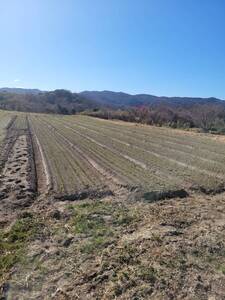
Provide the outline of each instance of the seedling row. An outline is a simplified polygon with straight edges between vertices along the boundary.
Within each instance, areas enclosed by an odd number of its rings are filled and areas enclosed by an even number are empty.
[[[142,187],[149,191],[160,191],[175,190],[181,188],[187,189],[200,187],[209,190],[217,189],[224,186],[225,178],[225,166],[224,162],[225,144],[214,141],[207,137],[203,137],[186,134],[182,134],[176,130],[153,127],[136,126],[96,119],[84,116],[67,117],[46,115],[29,115],[29,121],[43,149],[51,176],[54,190],[69,193],[89,187],[93,188],[103,186],[108,183],[104,180],[104,174],[111,174],[117,181],[125,185]]]

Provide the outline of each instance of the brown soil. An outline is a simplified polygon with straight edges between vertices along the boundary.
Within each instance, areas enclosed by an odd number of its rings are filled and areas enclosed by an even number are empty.
[[[119,193],[124,192],[124,190],[125,184],[121,182],[121,180],[111,172],[102,167],[102,166],[93,159],[90,157],[85,153],[76,145],[72,143],[63,135],[58,131],[51,125],[46,123],[46,125],[50,127],[54,132],[54,134],[57,134],[67,145],[73,149],[74,149],[86,160],[91,164],[91,166],[95,168],[103,177],[105,182],[112,191],[112,192],[116,194]]]
[[[3,172],[1,176],[1,184],[0,191],[1,197],[0,208],[0,212],[1,222],[6,222],[10,216],[12,218],[13,211],[17,211],[18,208],[23,208],[29,206],[32,201],[35,192],[31,183],[29,171],[30,170],[29,155],[29,151],[27,139],[28,138],[24,135],[18,137],[14,145],[11,150],[7,161],[4,168]]]
[[[16,215],[31,205],[34,200],[36,192],[36,173],[34,164],[32,143],[28,131],[19,131],[14,128],[12,122],[11,125],[8,129],[7,137],[6,137],[2,155],[4,164],[0,177],[0,224],[5,225],[15,218]]]
[[[52,187],[51,177],[49,173],[48,168],[43,151],[40,143],[37,137],[33,131],[32,132],[32,141],[34,153],[35,161],[35,165],[37,176],[37,190],[39,194],[43,195],[47,195],[50,191]]]

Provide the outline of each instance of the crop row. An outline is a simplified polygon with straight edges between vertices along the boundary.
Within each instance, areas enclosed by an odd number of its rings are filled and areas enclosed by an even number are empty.
[[[29,120],[44,152],[52,180],[52,184],[55,191],[69,193],[89,187],[98,187],[108,183],[106,179],[110,173],[111,177],[124,185],[141,186],[147,190],[153,191],[164,191],[182,188],[195,188],[202,187],[206,189],[215,189],[224,185],[225,179],[225,159],[223,154],[225,150],[225,145],[214,141],[209,138],[187,134],[182,134],[177,130],[132,125],[100,120],[84,116],[74,116],[30,115]]]
[[[3,148],[4,140],[6,136],[7,131],[7,127],[8,127],[12,119],[12,115],[7,113],[3,111],[0,111],[0,169],[1,171],[3,160]]]
[[[224,181],[224,167],[221,163],[212,161],[206,158],[200,159],[202,158],[189,154],[174,150],[176,149],[169,150],[164,147],[156,147],[152,140],[147,143],[142,141],[137,135],[135,139],[124,133],[121,128],[120,133],[121,137],[115,138],[115,133],[113,136],[113,132],[108,133],[97,132],[96,129],[87,128],[77,123],[76,117],[74,123],[64,118],[52,118],[50,122],[63,134],[65,134],[70,137],[71,140],[73,135],[77,142],[78,138],[81,145],[85,142],[81,139],[88,140],[93,144],[97,144],[99,151],[105,150],[106,149],[120,157],[126,158],[126,160],[133,160],[133,164],[139,165],[143,168],[141,178],[143,184],[146,178],[148,178],[148,187],[149,185],[149,177],[146,173],[156,174],[161,180],[163,183],[163,180],[169,181],[170,183],[182,185],[186,187],[201,186],[211,189],[219,185],[222,185]]]
[[[1,145],[4,139],[6,132],[6,130],[8,126],[9,125],[12,118],[12,115],[5,112],[0,111],[0,145]]]
[[[149,150],[153,152],[161,153],[169,158],[170,157],[182,162],[182,158],[184,161],[189,160],[189,164],[193,162],[193,164],[199,163],[201,169],[208,168],[212,171],[224,173],[225,161],[224,150],[225,152],[225,145],[221,143],[216,142],[208,138],[204,138],[198,139],[198,143],[194,146],[187,144],[186,140],[186,136],[180,136],[179,142],[172,142],[167,138],[159,134],[154,134],[155,128],[150,127],[149,132],[152,134],[148,136],[142,134],[142,127],[138,129],[138,133],[134,132],[130,125],[130,130],[123,129],[122,125],[117,132],[113,126],[106,129],[102,126],[98,126],[90,124],[90,120],[80,120],[79,118],[72,120],[67,119],[71,126],[81,127],[81,128],[107,136],[108,136],[112,139],[121,141],[126,144],[132,145],[136,145],[141,146],[141,148]],[[209,146],[207,149],[207,145],[215,148],[213,150],[209,150]],[[102,121],[101,122],[97,125],[101,125]],[[209,144],[204,144],[207,142]]]
[[[58,119],[54,118],[42,118],[42,123],[46,122],[47,126],[52,127],[52,132],[57,135],[61,135],[66,137],[69,142],[77,147],[84,153],[85,153],[105,169],[113,174],[120,179],[121,183],[124,183],[132,185],[144,186],[150,190],[172,190],[178,187],[177,178],[171,176],[168,181],[168,176],[156,169],[149,170],[145,164],[138,161],[134,157],[127,154],[121,154],[120,149],[113,149],[109,146],[101,143],[95,140],[87,135],[84,135],[80,132],[76,132],[67,126],[63,126],[62,124],[58,123]]]
[[[17,130],[27,130],[28,128],[28,126],[27,115],[23,114],[18,114],[20,115],[17,115],[14,123],[13,124],[13,128]]]
[[[159,158],[162,160],[164,159],[174,163],[180,166],[184,166],[188,165],[191,169],[199,167],[203,172],[206,168],[205,173],[210,172],[214,172],[223,175],[224,173],[224,163],[219,162],[212,159],[203,157],[196,154],[190,153],[171,147],[165,147],[162,142],[154,140],[141,140],[138,136],[130,135],[127,133],[120,132],[116,134],[113,130],[111,132],[99,129],[93,129],[93,127],[88,127],[83,125],[70,123],[71,130],[78,129],[82,132],[87,136],[91,135],[98,140],[103,139],[112,145],[120,147],[121,151],[124,148],[126,152],[133,148],[137,151],[134,152],[138,155],[138,151],[144,151],[143,155],[147,153]],[[69,123],[62,122],[62,125]],[[198,166],[195,166],[197,162]]]
[[[52,185],[53,190],[62,193],[69,193],[69,194],[85,189],[89,188],[98,187],[98,185],[103,185],[103,179],[98,171],[84,158],[80,152],[70,146],[62,136],[57,135],[53,132],[52,128],[46,125],[39,117],[35,116],[29,116],[29,122],[31,125],[31,129],[35,135],[38,139],[41,146],[47,162],[48,166],[48,170],[50,174]]]
[[[127,123],[122,124],[111,121],[107,121],[83,116],[77,116],[75,117],[61,117],[60,120],[66,120],[74,124],[82,124],[86,126],[91,126],[92,128],[96,128],[100,130],[108,130],[112,131],[116,133],[125,133],[129,135],[136,136],[141,140],[161,141],[165,147],[175,147],[176,150],[178,146],[182,148],[179,148],[184,151],[189,151],[195,153],[202,149],[207,156],[210,152],[215,153],[224,157],[224,144],[221,150],[221,143],[211,139],[211,138],[204,136],[195,134],[195,135],[188,132],[177,130],[173,130],[166,128],[138,125],[127,125]]]
[[[69,143],[77,147],[87,156],[96,163],[102,168],[116,177],[121,184],[126,184],[138,186],[147,186],[151,190],[165,190],[172,189],[172,190],[176,188],[176,183],[168,180],[165,176],[163,178],[154,172],[150,172],[144,169],[142,165],[138,164],[133,158],[126,156],[122,156],[114,151],[112,151],[106,147],[94,142],[92,140],[75,133],[68,129],[62,126],[56,128],[53,120],[49,121],[50,120],[46,118],[41,120],[42,124],[45,123],[52,128],[52,135],[58,136],[59,135],[65,136]]]

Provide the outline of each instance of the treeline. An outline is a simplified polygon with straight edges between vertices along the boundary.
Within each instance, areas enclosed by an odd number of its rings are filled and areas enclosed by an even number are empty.
[[[105,109],[86,113],[89,115],[105,119],[115,119],[125,121],[134,122],[152,125],[161,126],[167,126],[175,128],[200,128],[202,131],[216,133],[225,134],[225,106],[218,104],[196,104],[192,106],[187,108],[181,107],[171,106],[163,104],[164,105],[156,105],[152,107],[143,106],[141,107],[132,108],[125,110],[109,110]]]
[[[113,119],[159,126],[169,126],[175,128],[199,128],[204,131],[225,134],[225,102],[217,99],[196,99],[188,100],[174,98],[173,100],[168,98],[167,100],[154,101],[150,104],[133,106],[125,105],[121,108],[114,105],[103,104],[100,100],[89,98],[87,94],[83,93],[75,93],[65,90],[57,90],[49,92],[41,92],[18,94],[19,93],[0,92],[0,109],[27,112],[65,114],[71,114],[84,113],[93,116],[106,119]],[[117,98],[122,95],[116,93]],[[124,102],[121,99],[121,104]]]
[[[80,95],[76,93],[72,93],[66,90],[56,90],[49,92],[41,92],[37,94],[16,94],[4,92],[0,93],[0,109],[8,110],[12,110],[26,112],[46,113],[65,114],[75,114],[84,111],[88,109],[99,109],[101,106],[91,100],[86,99]]]

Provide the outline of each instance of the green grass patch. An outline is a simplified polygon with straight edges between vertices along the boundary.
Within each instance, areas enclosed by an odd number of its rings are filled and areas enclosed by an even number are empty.
[[[218,267],[218,271],[220,271],[224,276],[225,274],[225,265],[221,265],[219,266]]]
[[[26,214],[26,216],[19,218],[14,224],[8,231],[0,230],[0,279],[17,263],[22,262],[25,256],[25,250],[28,242],[35,237],[38,233],[40,229],[40,225],[34,217],[30,214]]]
[[[112,280],[110,289],[110,293],[113,299],[123,294],[128,290],[139,286],[148,285],[148,287],[153,287],[157,280],[157,272],[152,266],[148,266],[141,264],[136,264],[132,265],[122,265],[125,267],[115,272],[115,276]],[[149,289],[146,289],[142,291],[143,296],[147,296],[148,292],[149,294]]]
[[[72,222],[73,228],[75,233],[81,236],[85,239],[81,247],[81,252],[88,253],[92,253],[97,250],[101,250],[111,243],[116,238],[116,234],[120,228],[125,228],[134,222],[137,218],[137,214],[129,211],[129,209],[122,205],[109,203],[101,201],[96,201],[92,202],[73,206],[73,215]],[[68,208],[71,210],[71,206]]]

